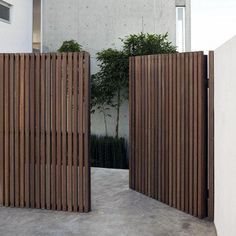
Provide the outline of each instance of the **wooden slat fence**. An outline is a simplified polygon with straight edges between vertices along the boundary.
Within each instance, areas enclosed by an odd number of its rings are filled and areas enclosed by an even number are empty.
[[[90,181],[89,150],[90,123],[89,106],[89,87],[90,59],[87,53],[60,53],[56,54],[0,54],[0,206],[25,207],[81,212],[88,212],[90,208]]]
[[[207,63],[206,58],[202,52],[195,52],[193,53],[182,53],[132,57],[130,60],[130,186],[131,188],[167,204],[178,209],[198,217],[202,218],[207,216],[207,108],[208,104],[207,99]]]

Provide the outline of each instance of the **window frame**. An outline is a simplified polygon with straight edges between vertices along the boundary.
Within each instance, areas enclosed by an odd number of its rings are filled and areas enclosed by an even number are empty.
[[[1,5],[9,9],[9,20],[4,19],[0,17],[0,21],[6,23],[11,24],[12,16],[12,5],[4,1],[2,1],[0,0],[0,5]]]
[[[176,42],[177,50],[179,50],[181,52],[185,52],[186,50],[186,6],[182,5],[178,5],[177,7],[176,5]],[[182,28],[182,45],[177,45],[178,41],[178,20],[179,22],[178,18],[179,14],[178,16],[178,11],[179,9],[183,9],[183,13]]]

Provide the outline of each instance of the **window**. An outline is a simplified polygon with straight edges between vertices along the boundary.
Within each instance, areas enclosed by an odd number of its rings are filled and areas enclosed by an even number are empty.
[[[177,50],[180,52],[184,52],[185,50],[185,7],[176,7],[176,42]]]
[[[0,20],[5,22],[10,23],[11,19],[11,5],[6,3],[2,1],[0,1]]]

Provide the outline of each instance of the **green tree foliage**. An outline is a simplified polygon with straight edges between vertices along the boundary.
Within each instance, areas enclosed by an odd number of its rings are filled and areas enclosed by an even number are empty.
[[[166,53],[176,53],[176,47],[172,43],[168,41],[168,34],[161,35],[153,34],[146,34],[142,33],[135,35],[130,35],[121,40],[123,45],[122,46],[122,50],[118,50],[109,48],[97,53],[97,59],[99,62],[100,71],[95,75],[96,79],[100,81],[93,85],[95,86],[99,84],[100,88],[96,89],[93,88],[93,90],[102,91],[97,93],[95,96],[101,96],[101,98],[97,98],[94,100],[93,107],[98,104],[102,100],[104,104],[112,106],[116,108],[116,120],[115,135],[117,139],[119,135],[120,108],[123,102],[128,96],[129,66],[129,56],[146,55]],[[100,112],[104,109],[100,106]],[[108,95],[105,91],[109,91]]]
[[[64,41],[60,48],[57,50],[60,52],[80,52],[82,50],[82,46],[74,40],[70,40],[68,41]]]
[[[126,55],[130,56],[147,55],[157,54],[170,53],[174,53],[176,52],[176,48],[172,43],[168,41],[168,35],[167,33],[163,35],[151,34],[147,34],[141,33],[136,35],[134,34],[128,36],[124,39],[120,39],[123,43],[123,51],[124,51]]]

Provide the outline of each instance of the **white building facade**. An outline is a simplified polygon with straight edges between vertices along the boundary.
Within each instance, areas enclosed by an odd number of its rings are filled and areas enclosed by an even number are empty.
[[[13,53],[32,52],[32,33],[33,11],[33,0],[3,0],[5,1],[0,0],[0,53]]]

